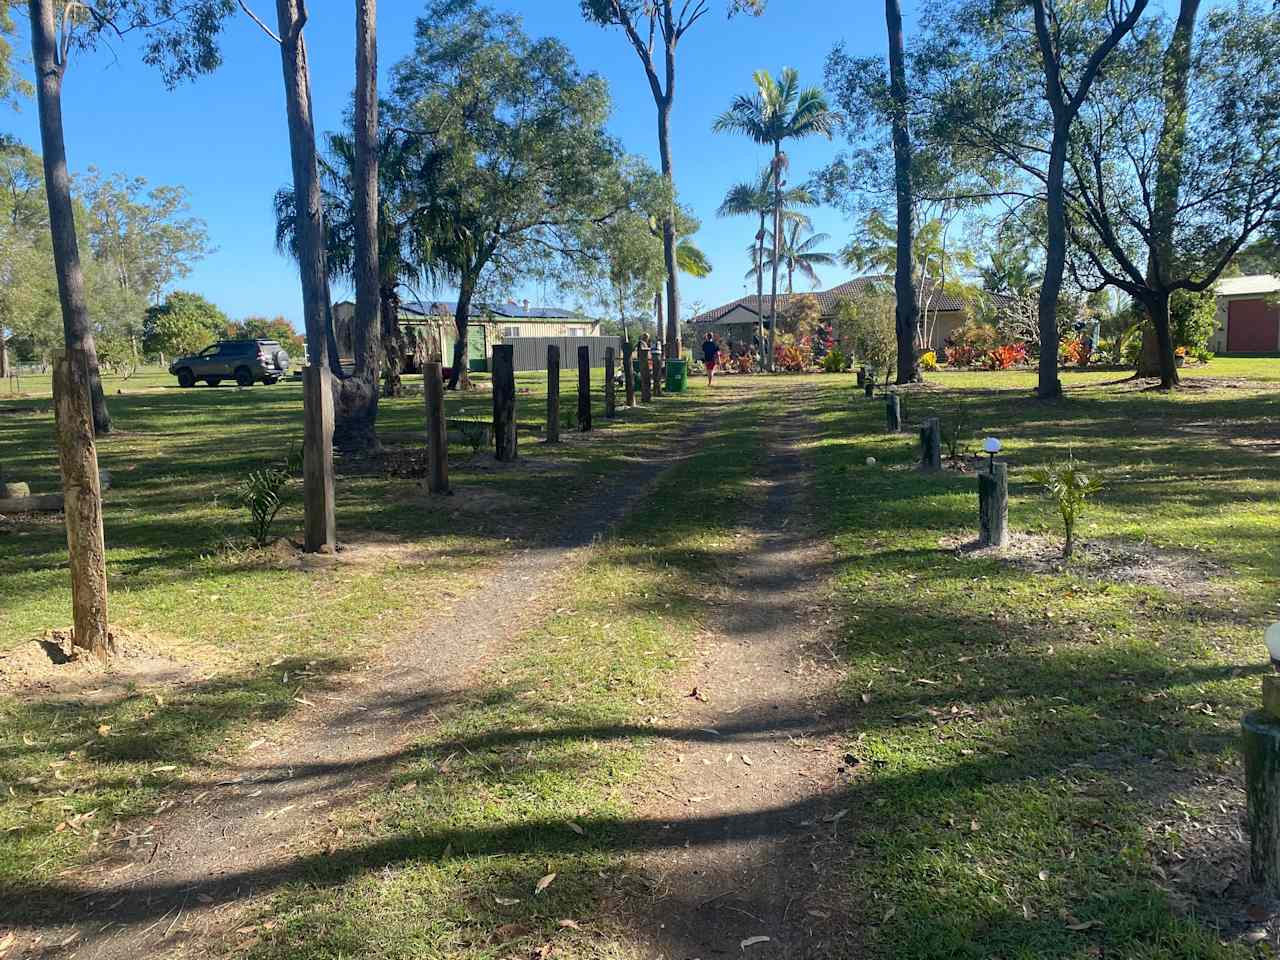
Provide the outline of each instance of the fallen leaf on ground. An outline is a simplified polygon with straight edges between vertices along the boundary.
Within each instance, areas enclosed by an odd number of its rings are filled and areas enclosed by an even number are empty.
[[[744,950],[748,947],[762,943],[770,942],[771,938],[767,936],[754,936],[745,939],[740,942],[740,949]]]
[[[1046,881],[1049,879],[1049,875],[1047,871],[1042,869],[1038,874],[1038,878],[1042,881]]]
[[[860,696],[861,696],[861,701],[865,704],[869,704],[872,699],[871,694],[867,692],[863,692]]]
[[[575,921],[571,919],[562,919],[558,921],[558,925],[563,928],[567,928],[577,930],[581,930],[580,925]]]
[[[574,833],[580,836],[584,836],[585,832],[583,828],[574,822],[570,821],[565,825]]]
[[[108,735],[111,729],[111,726],[107,724],[103,724],[98,727],[98,735],[104,737]]]
[[[846,808],[824,818],[824,822],[831,823],[835,823],[848,814],[849,810]]]
[[[695,686],[688,696],[701,702],[708,702],[708,699],[705,694],[701,692],[700,688]]]
[[[812,916],[821,919],[829,919],[830,914],[819,910],[811,909],[806,912]]]
[[[494,898],[495,903],[501,906],[509,906],[517,904],[522,901],[518,898],[508,898],[496,896]]]
[[[1267,938],[1269,932],[1264,928],[1258,928],[1245,933],[1243,939],[1248,943],[1258,943]]]
[[[556,879],[557,874],[553,872],[542,877],[537,883],[535,889],[535,894],[539,894],[546,890]]]
[[[16,936],[15,932],[11,931],[0,938],[0,956],[6,953],[16,940]]]
[[[1070,922],[1065,925],[1067,930],[1076,931],[1083,931],[1103,926],[1102,920],[1090,920],[1088,921],[1082,921]]]
[[[741,755],[741,759],[744,764],[750,766],[753,764],[749,757],[745,755]]]
[[[704,796],[697,796],[688,798],[688,803],[700,803],[712,799],[712,795],[706,795]]]

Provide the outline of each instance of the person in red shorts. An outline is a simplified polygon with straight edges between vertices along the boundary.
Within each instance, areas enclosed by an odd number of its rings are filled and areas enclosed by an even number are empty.
[[[719,354],[719,348],[712,333],[708,332],[702,345],[702,349],[707,376],[708,388],[712,385]]]

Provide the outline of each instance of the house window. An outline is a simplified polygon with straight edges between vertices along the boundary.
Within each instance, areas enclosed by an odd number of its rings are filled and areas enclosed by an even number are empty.
[[[588,335],[585,327],[568,327],[568,336],[573,337],[584,337]]]
[[[502,328],[502,334],[503,338],[516,338],[520,337],[520,328],[517,326],[508,326]]]

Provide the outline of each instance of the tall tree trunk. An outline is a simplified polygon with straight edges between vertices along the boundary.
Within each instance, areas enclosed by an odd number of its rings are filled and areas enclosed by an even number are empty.
[[[37,82],[36,90],[47,199],[50,212],[51,235],[66,347],[69,354],[82,354],[88,374],[95,436],[111,433],[112,425],[105,399],[95,341],[89,316],[76,232],[62,118],[61,92],[65,64],[59,62],[57,29],[53,0],[30,0],[31,37]]]
[[[61,115],[61,85],[63,66],[58,60],[56,23],[52,0],[30,0],[31,33],[51,238],[64,329],[65,355],[57,360],[54,377],[56,424],[64,497],[74,623],[73,643],[103,658],[111,652],[108,622],[105,547],[95,439],[100,425],[93,384],[101,391],[94,340],[89,325],[83,274],[79,255]],[[100,410],[108,431],[111,425],[103,403]]]
[[[901,10],[898,0],[885,0],[888,39],[892,106],[892,136],[897,209],[895,283],[895,323],[897,346],[897,384],[920,381],[916,342],[920,318],[919,304],[913,277],[913,200],[912,156],[908,120],[908,98]]]
[[[1174,251],[1174,225],[1182,182],[1187,122],[1189,80],[1193,34],[1201,0],[1181,0],[1177,23],[1163,58],[1162,81],[1162,99],[1164,114],[1157,149],[1157,166],[1146,282],[1148,287],[1159,295],[1155,301],[1158,308],[1149,314],[1159,344],[1161,387],[1170,388],[1179,384],[1169,317],[1169,285],[1172,275]]]
[[[397,397],[402,394],[402,385],[401,376],[405,368],[408,349],[405,335],[399,324],[399,314],[400,300],[395,283],[386,283],[380,289],[381,342],[383,350],[383,358],[386,368],[384,396]]]
[[[302,33],[306,18],[302,0],[276,0],[295,196],[297,250],[303,298],[304,324],[310,364],[333,366],[337,359],[329,322],[330,301],[320,182],[318,177],[316,147],[307,51]]]
[[[8,367],[8,362],[7,341],[5,337],[3,329],[0,329],[0,380],[6,378],[9,372]]]
[[[777,296],[779,265],[779,238],[781,234],[782,200],[781,186],[782,158],[780,142],[774,142],[774,183],[773,236],[771,294],[769,340],[768,339],[767,367],[771,372],[774,368],[774,357],[777,332]]]
[[[1067,131],[1054,132],[1047,173],[1046,209],[1047,217],[1046,262],[1038,302],[1038,323],[1040,342],[1037,395],[1044,400],[1061,396],[1062,388],[1058,374],[1059,340],[1057,320],[1058,300],[1064,275],[1067,239],[1064,200],[1064,176]]]
[[[763,292],[763,280],[766,221],[767,212],[762,210],[760,216],[760,227],[757,237],[757,254],[756,261],[757,295],[756,307],[757,317],[757,333],[760,344],[760,351],[764,352],[766,343],[764,327]]]
[[[661,342],[663,338],[665,328],[664,321],[664,290],[661,286],[655,294],[655,343]]]
[[[350,452],[365,453],[378,449],[376,430],[381,339],[378,213],[378,134],[376,0],[356,0],[356,56],[354,190],[355,252],[354,258],[356,297],[353,333],[355,368],[353,376],[341,381],[335,412],[334,445]]]
[[[680,357],[682,350],[679,323],[680,303],[678,281],[677,240],[673,206],[663,221],[662,230],[664,263],[667,277],[666,288],[666,309],[667,323],[665,332],[666,352],[668,357]],[[667,52],[668,77],[666,95],[658,102],[658,134],[661,171],[671,188],[674,205],[673,161],[670,140],[670,118],[672,107],[675,50],[670,48]],[[659,320],[658,338],[665,336]]]
[[[459,295],[455,312],[455,324],[457,335],[453,351],[452,366],[448,389],[456,390],[460,383],[468,383],[469,379],[466,375],[468,359],[469,314],[475,286],[475,277],[464,276],[460,284]]]

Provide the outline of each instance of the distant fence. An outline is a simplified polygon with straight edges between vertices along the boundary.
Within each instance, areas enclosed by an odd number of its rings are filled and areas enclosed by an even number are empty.
[[[611,335],[595,337],[514,337],[504,338],[503,342],[513,346],[514,367],[517,372],[546,370],[547,347],[554,344],[560,347],[562,369],[577,370],[578,348],[585,345],[589,348],[592,368],[603,367],[606,348],[613,347],[620,359],[622,339]]]

